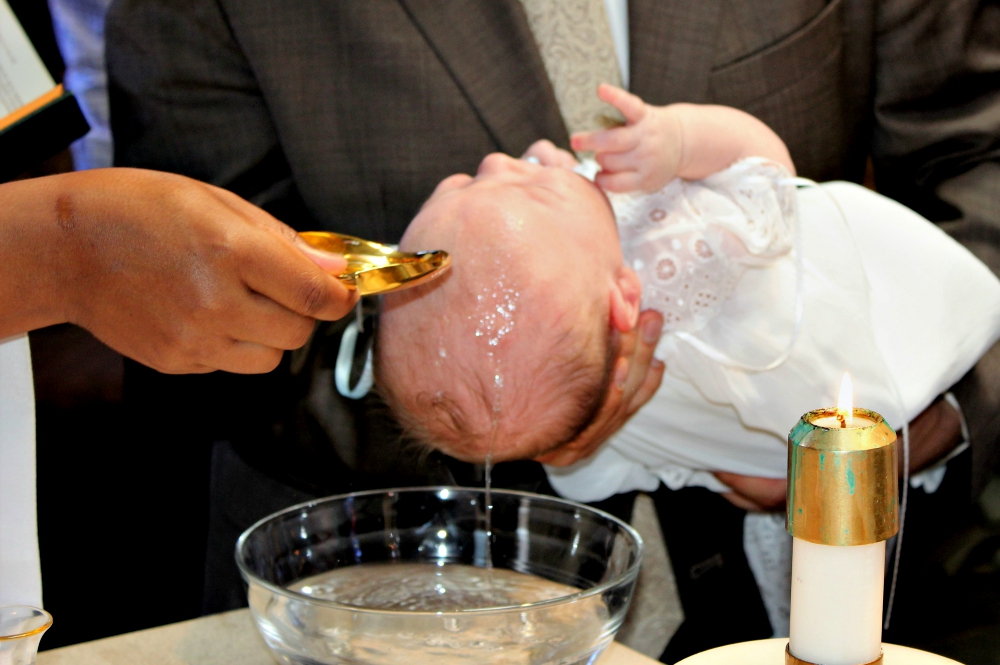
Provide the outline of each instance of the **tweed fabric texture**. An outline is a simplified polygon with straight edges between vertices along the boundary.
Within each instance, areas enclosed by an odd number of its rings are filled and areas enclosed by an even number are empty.
[[[550,81],[564,121],[570,134],[615,126],[624,120],[619,111],[597,99],[596,90],[600,83],[607,83],[621,87],[622,83],[604,0],[521,0],[533,35]]]

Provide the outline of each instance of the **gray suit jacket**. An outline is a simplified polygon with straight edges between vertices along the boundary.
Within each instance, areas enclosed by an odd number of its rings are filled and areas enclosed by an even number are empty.
[[[519,0],[117,0],[109,15],[106,33],[117,163],[179,172],[232,189],[299,228],[329,229],[394,242],[438,181],[453,172],[473,172],[483,155],[498,150],[517,155],[540,137],[566,147],[568,137]],[[878,188],[935,220],[997,271],[1000,267],[1000,15],[993,6],[972,0],[801,0],[770,4],[745,0],[629,0],[631,89],[649,103],[710,102],[740,107],[764,120],[786,141],[801,174],[819,180],[862,178],[870,155]],[[989,472],[1000,435],[1000,348],[994,348],[956,388],[972,430],[976,470]],[[346,434],[325,428],[332,439]]]

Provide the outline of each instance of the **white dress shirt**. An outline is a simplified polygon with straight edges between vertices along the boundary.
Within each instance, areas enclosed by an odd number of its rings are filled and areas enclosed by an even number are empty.
[[[627,0],[605,0],[605,5],[608,16],[610,29],[621,74],[621,80],[625,89],[629,89],[629,68],[630,64],[629,45],[628,4]]]
[[[26,334],[0,341],[0,605],[23,604],[40,607],[42,602],[36,515],[34,399],[30,353]]]

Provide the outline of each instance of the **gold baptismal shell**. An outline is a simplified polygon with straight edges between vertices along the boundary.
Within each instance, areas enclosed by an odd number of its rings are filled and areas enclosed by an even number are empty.
[[[396,245],[382,244],[343,234],[321,231],[311,231],[298,234],[310,245],[321,250],[344,255],[348,263],[346,270],[336,277],[350,289],[356,290],[362,295],[378,294],[411,287],[425,282],[443,273],[451,265],[448,252],[438,250],[413,253],[400,251]]]

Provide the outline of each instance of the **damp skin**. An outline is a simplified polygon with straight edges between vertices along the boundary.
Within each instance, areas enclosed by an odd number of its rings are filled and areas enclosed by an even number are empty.
[[[514,329],[515,323],[514,315],[517,308],[517,303],[520,293],[506,284],[502,274],[494,287],[484,287],[481,293],[477,294],[477,303],[481,309],[475,333],[476,338],[484,338],[490,347],[497,347],[501,340]]]

